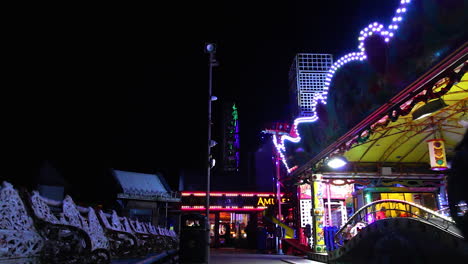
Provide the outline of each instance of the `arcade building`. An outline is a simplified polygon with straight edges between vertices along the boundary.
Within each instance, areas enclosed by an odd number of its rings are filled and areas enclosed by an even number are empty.
[[[210,225],[211,247],[218,247],[256,248],[257,229],[265,228],[271,239],[274,232],[272,228],[277,220],[274,216],[274,210],[277,204],[276,193],[258,192],[210,192],[210,212],[209,221]],[[206,211],[205,207],[206,201],[206,192],[192,191],[183,191],[181,199],[181,208],[182,214],[187,213],[198,213],[206,215]],[[286,236],[293,237],[294,233],[290,227]],[[290,200],[282,196],[282,203],[287,204]]]

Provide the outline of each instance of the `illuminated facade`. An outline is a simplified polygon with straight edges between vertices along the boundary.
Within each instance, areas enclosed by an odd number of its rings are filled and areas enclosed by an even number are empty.
[[[210,211],[262,211],[276,204],[276,194],[268,192],[257,193],[255,192],[210,192]],[[196,192],[182,191],[182,211],[205,211],[205,202],[206,192]]]
[[[210,193],[210,214],[209,218],[210,224],[212,246],[217,247],[238,247],[243,248],[247,247],[247,240],[255,238],[257,228],[262,227],[272,227],[273,219],[267,217],[266,211],[272,211],[277,203],[276,193],[270,192],[220,192],[216,191]],[[181,211],[184,213],[190,213],[197,212],[201,214],[206,212],[205,206],[206,202],[206,192],[196,191],[183,191],[181,198]],[[294,236],[294,232],[290,227],[287,231],[288,236]],[[286,203],[289,200],[281,194],[282,198],[282,202]],[[275,229],[270,229],[266,232],[273,233]]]

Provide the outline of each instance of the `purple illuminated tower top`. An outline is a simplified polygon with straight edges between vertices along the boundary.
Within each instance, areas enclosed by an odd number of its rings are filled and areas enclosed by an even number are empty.
[[[238,109],[235,103],[231,103],[228,107],[225,112],[224,125],[224,134],[223,155],[224,171],[229,172],[239,172],[240,166],[240,152],[239,129],[239,122]]]

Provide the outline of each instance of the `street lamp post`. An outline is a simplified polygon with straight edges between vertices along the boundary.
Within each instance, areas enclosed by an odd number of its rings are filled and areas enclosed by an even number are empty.
[[[211,138],[212,112],[211,114],[213,97],[212,94],[212,70],[213,66],[218,66],[215,57],[216,49],[216,45],[212,43],[206,43],[205,46],[205,52],[209,54],[209,74],[208,97],[208,125],[207,156],[207,175],[206,198],[206,205],[205,203],[206,211],[206,215],[208,227],[206,233],[206,253],[207,263],[211,262],[210,261],[210,222],[209,217],[210,209],[210,189],[212,161],[211,152],[211,147],[213,146]]]

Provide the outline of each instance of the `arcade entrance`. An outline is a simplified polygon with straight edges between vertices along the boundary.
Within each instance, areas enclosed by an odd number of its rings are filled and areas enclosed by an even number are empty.
[[[210,244],[214,247],[226,247],[247,248],[248,244],[248,235],[253,235],[247,230],[249,222],[251,218],[251,213],[227,212],[216,212],[210,215],[210,234],[212,243]]]
[[[210,243],[211,247],[224,247],[247,248],[267,247],[263,244],[268,244],[268,237],[274,236],[274,224],[264,220],[263,212],[274,207],[277,199],[275,193],[239,192],[216,192],[214,191],[210,193],[210,208],[209,212],[210,234]],[[206,214],[206,192],[196,191],[182,191],[181,210],[185,213],[190,213],[197,212],[201,214]],[[258,246],[257,244],[257,236],[261,238]]]

